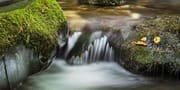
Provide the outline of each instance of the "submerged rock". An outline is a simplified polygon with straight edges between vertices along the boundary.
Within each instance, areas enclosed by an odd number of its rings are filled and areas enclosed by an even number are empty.
[[[0,6],[5,6],[9,5],[13,3],[15,3],[19,1],[23,1],[21,0],[0,0]]]
[[[62,26],[65,26],[66,20],[63,13],[62,9],[61,9],[56,1],[57,0],[19,0],[19,2],[13,4],[6,7],[0,7],[0,58],[0,65],[1,69],[0,78],[0,89],[5,88],[3,87],[10,86],[16,84],[26,78],[27,76],[37,72],[43,68],[48,62],[48,60],[52,57],[52,53],[56,50],[56,48],[58,45],[58,40],[57,40],[60,33],[65,32],[65,31]],[[24,49],[20,50],[16,48],[20,45],[29,50],[33,51],[32,54],[27,53],[27,55],[19,52],[24,51]],[[13,66],[13,65],[17,67],[22,66],[22,71],[18,68],[10,67]],[[12,72],[15,72],[14,73],[18,78],[13,78]],[[21,57],[21,55],[29,56],[27,58]],[[31,62],[31,60],[34,60],[33,63],[30,63],[27,65],[28,62]],[[37,57],[33,58],[33,56],[35,53]],[[9,58],[5,58],[7,57],[12,57],[16,59]],[[25,60],[27,63],[25,63],[21,60]],[[8,68],[3,68],[3,67],[7,67]],[[1,10],[4,9],[3,11]],[[10,72],[12,73],[7,73]]]
[[[143,22],[139,23],[132,29],[130,34],[128,38],[124,39],[122,38],[118,40],[111,40],[110,38],[111,45],[115,47],[116,49],[117,47],[116,52],[118,52],[117,57],[118,55],[117,61],[133,72],[151,76],[158,76],[167,77],[180,78],[180,16],[157,16],[149,18],[148,18],[143,21]],[[118,33],[120,34],[116,33],[118,38],[119,37],[118,35],[122,36],[120,32]]]
[[[126,1],[128,0],[79,0],[79,3],[82,4],[86,4],[95,5],[106,6],[110,6],[121,5],[126,4]]]

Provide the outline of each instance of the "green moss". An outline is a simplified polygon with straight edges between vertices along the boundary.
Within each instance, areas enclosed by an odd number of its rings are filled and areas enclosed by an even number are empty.
[[[171,59],[177,60],[175,59],[178,58],[179,49],[180,35],[180,16],[167,16],[163,15],[165,16],[157,16],[149,18],[142,22],[138,24],[137,23],[136,29],[138,38],[136,41],[140,40],[143,37],[147,37],[147,41],[145,42],[149,45],[145,47],[144,47],[132,45],[130,43],[130,50],[133,54],[135,58],[134,59],[141,63],[147,64],[146,63],[156,62],[167,61],[172,61]],[[156,36],[160,37],[161,39],[160,43],[156,44],[153,40]],[[143,62],[147,62],[145,63]]]
[[[163,15],[165,16],[160,16],[152,17],[147,19],[143,22],[141,23],[136,26],[137,30],[139,30],[139,32],[137,32],[141,35],[139,36],[156,35],[160,35],[163,31],[163,33],[165,32],[169,32],[173,34],[176,34],[180,36],[180,16],[169,16]]]
[[[32,49],[38,53],[46,57],[47,57],[51,54],[50,53],[57,44],[58,31],[61,25],[61,24],[65,22],[65,17],[64,17],[62,9],[61,9],[56,1],[57,0],[35,0],[30,4],[29,4],[25,7],[21,9],[17,9],[12,11],[1,13],[0,14],[0,54],[2,54],[10,50],[18,45],[24,45],[28,48]]]
[[[153,61],[153,59],[150,51],[145,47],[142,47],[134,46],[130,48],[131,54],[134,58],[132,59],[135,60],[140,63],[145,64]]]

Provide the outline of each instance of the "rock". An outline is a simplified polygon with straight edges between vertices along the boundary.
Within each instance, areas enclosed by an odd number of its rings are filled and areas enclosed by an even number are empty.
[[[147,7],[154,8],[160,8],[165,10],[166,9],[170,9],[173,10],[171,9],[176,10],[178,11],[175,13],[179,12],[180,5],[180,1],[178,0],[142,0],[144,1],[140,0],[137,0],[137,4],[138,3]]]
[[[126,68],[133,72],[145,75],[154,76],[170,77],[175,78],[180,78],[180,16],[155,16],[153,17],[145,19],[143,22],[137,24],[131,31],[131,33],[127,39],[111,40],[110,38],[111,45],[118,49],[115,50],[120,54],[117,54],[117,61],[122,64]],[[139,45],[133,42],[142,42],[148,44],[146,45]],[[122,36],[120,32],[118,36]],[[146,37],[146,40],[141,38],[143,38]]]
[[[15,3],[19,1],[22,1],[20,0],[0,0],[0,6],[5,6],[9,5],[13,3]]]
[[[87,4],[94,5],[105,6],[109,6],[122,5],[126,3],[126,0],[79,0],[79,3],[82,4]]]
[[[42,69],[42,65],[45,65],[39,61],[39,56],[31,50],[28,49],[23,46],[19,46],[12,51],[12,52],[4,54],[0,59],[0,66],[1,68],[0,73],[0,89],[7,90],[4,88],[10,89],[15,88],[18,83],[19,82],[20,82],[30,75],[40,71]]]
[[[1,86],[1,85],[8,86],[7,83],[1,84],[2,82],[6,82],[6,81],[13,85],[25,79],[27,76],[37,72],[43,68],[48,62],[48,60],[52,57],[52,53],[56,50],[56,48],[58,45],[58,37],[61,32],[65,32],[67,30],[63,30],[63,26],[65,26],[66,20],[63,13],[62,9],[61,9],[56,1],[57,0],[19,0],[19,2],[11,4],[7,6],[0,7],[0,57],[4,57],[5,59],[0,58],[0,67],[4,67],[5,64],[1,63],[5,61],[6,65],[7,69],[9,67],[9,69],[5,70],[1,70],[0,77],[0,89],[5,87]],[[32,54],[27,54],[27,56],[30,55],[36,55],[36,57],[32,58],[23,58],[27,63],[31,62],[31,60],[34,60],[33,63],[27,65],[22,63],[20,63],[22,58],[18,59],[16,62],[15,60],[19,57],[15,54],[22,51],[18,49],[17,48],[22,45],[25,50],[30,50],[34,53]],[[12,72],[20,78],[18,78],[13,80],[5,80],[7,77],[3,77],[6,76],[4,71],[8,71],[11,67],[11,72]],[[22,69],[28,69],[21,72],[15,72],[20,69],[14,68],[12,68],[13,65],[20,66],[22,66]],[[17,58],[14,60],[6,58],[7,57],[12,57]],[[8,79],[12,79],[13,75],[9,74],[8,75],[12,75],[8,77]],[[17,75],[21,75],[23,77],[20,77]],[[19,54],[20,56],[21,57],[21,54]],[[26,65],[26,67],[23,66]],[[30,70],[33,69],[35,70]]]

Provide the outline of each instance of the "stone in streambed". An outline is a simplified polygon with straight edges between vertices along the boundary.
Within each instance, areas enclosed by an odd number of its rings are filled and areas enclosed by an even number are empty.
[[[132,30],[130,30],[134,33],[130,33],[129,37],[126,39],[117,40],[117,42],[111,41],[110,41],[112,46],[113,46],[118,49],[117,50],[119,57],[117,60],[119,62],[131,71],[137,73],[150,76],[160,76],[165,77],[180,78],[180,16],[156,16],[149,18],[145,19],[143,22],[136,24]],[[143,42],[147,44],[145,45],[136,44],[139,42]],[[147,37],[145,41],[141,41],[143,37]],[[120,33],[119,36],[121,36]]]
[[[79,3],[82,4],[96,5],[101,6],[113,6],[126,4],[126,0],[79,0]]]
[[[42,69],[43,65],[47,65],[46,64],[51,57],[53,52],[55,51],[57,46],[58,46],[58,38],[59,34],[63,31],[64,32],[62,27],[66,21],[66,17],[65,19],[62,9],[61,9],[56,1],[56,0],[19,0],[19,2],[10,4],[6,6],[0,7],[0,65],[1,69],[0,78],[0,89],[9,88],[7,87],[12,87],[29,76],[30,75],[39,71]],[[23,52],[27,50],[32,52],[30,53]]]

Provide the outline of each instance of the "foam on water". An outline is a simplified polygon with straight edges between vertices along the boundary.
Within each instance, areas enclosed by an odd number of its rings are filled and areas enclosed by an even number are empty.
[[[113,87],[127,87],[132,85],[136,85],[138,83],[143,83],[144,79],[127,71],[115,63],[100,63],[85,65],[77,66],[73,66],[67,65],[64,61],[56,60],[49,69],[36,75],[30,77],[22,86],[19,90],[94,90],[95,88],[108,87],[108,86]]]

